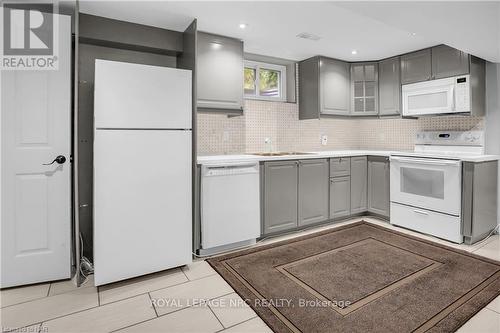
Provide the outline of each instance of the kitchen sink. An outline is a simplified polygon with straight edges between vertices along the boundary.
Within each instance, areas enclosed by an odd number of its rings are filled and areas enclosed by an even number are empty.
[[[264,156],[282,156],[301,155],[309,155],[314,154],[316,153],[306,152],[260,152],[256,153],[251,153],[251,155]]]

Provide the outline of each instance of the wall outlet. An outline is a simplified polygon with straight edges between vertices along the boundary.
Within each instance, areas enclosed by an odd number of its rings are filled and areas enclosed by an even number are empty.
[[[326,146],[328,142],[328,136],[323,134],[322,136],[321,134],[321,145]]]
[[[273,148],[272,146],[272,142],[271,138],[267,137],[264,140],[265,153],[266,152],[272,152]]]
[[[230,135],[229,131],[225,130],[223,132],[223,142],[228,142],[230,139]]]

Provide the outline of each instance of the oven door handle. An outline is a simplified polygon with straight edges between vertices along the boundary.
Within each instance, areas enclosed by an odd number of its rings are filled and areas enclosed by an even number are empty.
[[[460,161],[444,161],[425,159],[419,159],[403,158],[390,156],[390,160],[393,161],[407,163],[422,164],[426,165],[443,166],[458,166],[460,163]]]
[[[416,210],[413,210],[414,212],[421,215],[427,216],[430,215],[426,212],[421,210],[414,209]]]

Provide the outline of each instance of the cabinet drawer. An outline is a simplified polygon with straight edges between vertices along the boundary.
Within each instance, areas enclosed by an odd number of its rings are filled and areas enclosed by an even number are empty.
[[[331,158],[330,161],[330,177],[334,177],[349,176],[350,174],[350,158],[348,157],[341,157],[339,158]]]
[[[436,212],[395,203],[391,203],[391,224],[400,226],[427,234],[457,243],[463,243],[463,237],[461,234],[461,224],[460,217],[453,216]]]

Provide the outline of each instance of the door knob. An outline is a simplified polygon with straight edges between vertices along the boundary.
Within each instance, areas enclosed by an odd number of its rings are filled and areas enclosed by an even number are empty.
[[[51,163],[42,164],[45,165],[50,165],[55,164],[53,163],[64,164],[66,161],[66,157],[62,155],[57,156]]]

